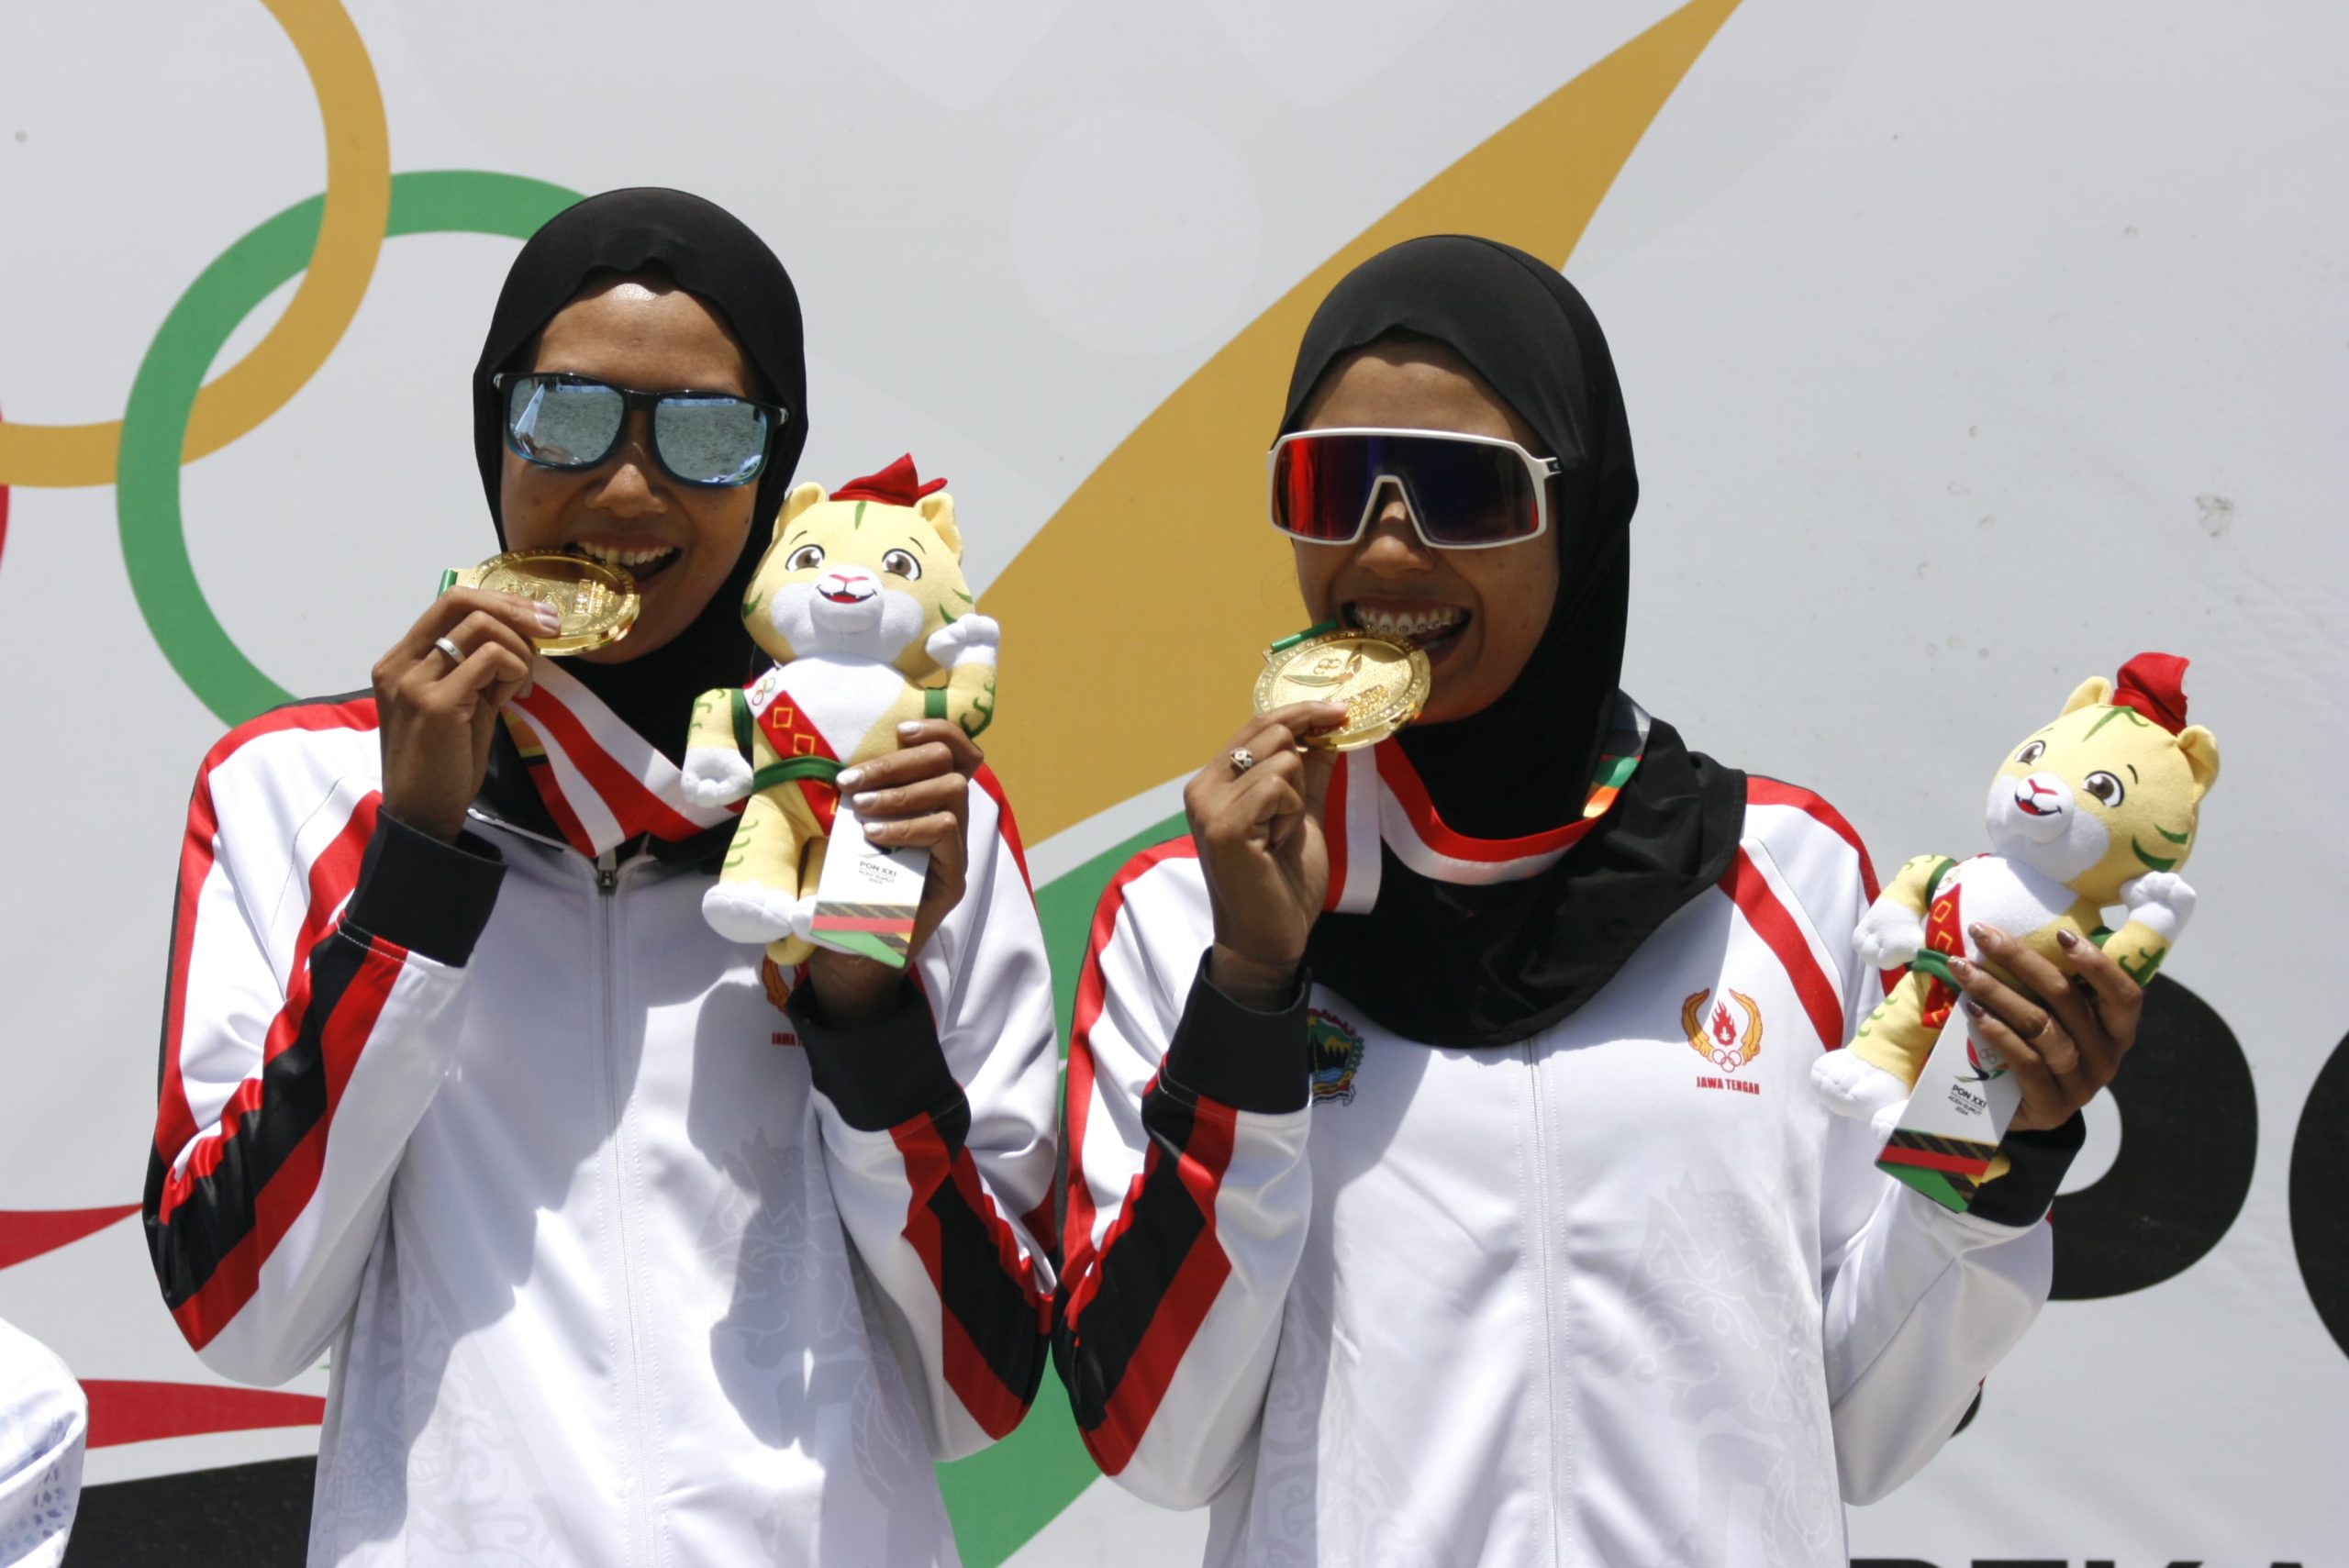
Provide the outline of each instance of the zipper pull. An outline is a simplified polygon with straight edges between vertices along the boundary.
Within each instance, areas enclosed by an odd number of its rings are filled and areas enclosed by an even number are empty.
[[[595,867],[597,892],[601,895],[609,896],[616,890],[618,871],[616,850],[607,850],[596,857]]]

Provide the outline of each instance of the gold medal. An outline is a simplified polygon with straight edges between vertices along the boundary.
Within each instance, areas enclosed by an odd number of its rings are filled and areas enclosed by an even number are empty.
[[[1254,684],[1253,702],[1257,713],[1301,701],[1344,703],[1348,718],[1340,729],[1308,738],[1306,745],[1342,751],[1371,745],[1388,737],[1419,716],[1431,690],[1431,665],[1425,653],[1407,641],[1348,628],[1319,628],[1275,643],[1265,651],[1266,667]]]
[[[628,634],[638,616],[641,600],[634,579],[624,568],[552,550],[499,554],[469,570],[444,572],[440,591],[460,585],[508,593],[555,605],[563,627],[559,633],[535,639],[538,651],[553,657],[596,649],[620,640]]]

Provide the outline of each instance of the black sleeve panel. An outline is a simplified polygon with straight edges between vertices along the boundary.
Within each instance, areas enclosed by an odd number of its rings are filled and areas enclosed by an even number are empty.
[[[807,1055],[814,1084],[833,1105],[849,1126],[862,1131],[885,1131],[918,1116],[941,1114],[963,1102],[962,1090],[947,1066],[929,1003],[912,984],[901,983],[896,1009],[867,1026],[841,1029],[825,1018],[811,982],[794,987],[786,1006]]]
[[[1208,981],[1204,956],[1163,1062],[1161,1077],[1196,1095],[1243,1112],[1278,1115],[1303,1109],[1309,1101],[1310,1073],[1306,1028],[1309,976],[1300,973],[1293,1000],[1278,1012],[1262,1012],[1231,1000]]]
[[[497,848],[472,833],[462,833],[450,845],[380,812],[342,925],[358,937],[380,939],[451,967],[463,967],[493,912],[506,867]]]
[[[2024,1228],[2039,1221],[2047,1211],[2071,1163],[2085,1140],[2085,1120],[2076,1113],[2064,1124],[2049,1130],[2009,1133],[1999,1147],[2012,1165],[2007,1173],[1982,1185],[1968,1213],[2002,1224]]]

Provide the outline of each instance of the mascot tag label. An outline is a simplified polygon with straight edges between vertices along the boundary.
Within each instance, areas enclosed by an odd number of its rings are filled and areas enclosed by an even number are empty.
[[[2021,1103],[2021,1088],[1989,1044],[1974,1039],[1962,1008],[1958,1009],[1942,1029],[1895,1129],[1877,1163],[1948,1207],[1963,1210],[1997,1156],[1998,1146]]]
[[[857,813],[844,801],[836,812],[816,892],[811,937],[818,944],[902,967],[907,962],[929,861],[929,851],[917,846],[891,850],[870,843]]]

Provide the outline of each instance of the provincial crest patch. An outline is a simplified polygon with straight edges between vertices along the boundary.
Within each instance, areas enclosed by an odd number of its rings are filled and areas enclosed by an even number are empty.
[[[1331,1100],[1341,1104],[1350,1103],[1354,1095],[1354,1079],[1364,1051],[1364,1041],[1348,1022],[1325,1010],[1317,1008],[1308,1011],[1308,1042],[1310,1060],[1311,1096],[1315,1104]]]
[[[1750,996],[1733,989],[1726,991],[1726,998],[1707,1007],[1713,995],[1709,988],[1692,994],[1684,1000],[1680,1024],[1690,1046],[1722,1073],[1732,1074],[1760,1053],[1764,1033],[1761,1010]],[[1742,1021],[1730,1010],[1732,1000],[1742,1016]]]

